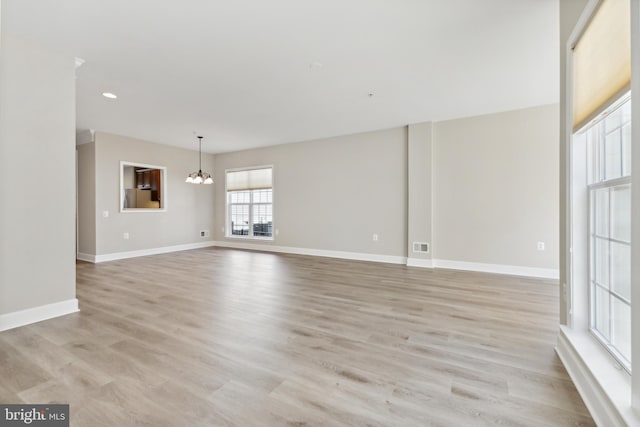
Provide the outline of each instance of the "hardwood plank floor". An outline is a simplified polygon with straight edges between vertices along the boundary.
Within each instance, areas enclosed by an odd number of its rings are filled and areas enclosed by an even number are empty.
[[[595,426],[554,350],[558,323],[558,286],[550,281],[478,273],[410,268],[406,266],[211,248],[95,264],[77,263],[79,313],[0,333],[0,403],[70,403],[72,426],[152,425],[157,426],[481,426]]]

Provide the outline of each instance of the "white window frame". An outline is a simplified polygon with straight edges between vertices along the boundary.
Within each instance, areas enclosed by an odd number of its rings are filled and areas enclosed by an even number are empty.
[[[119,183],[119,212],[127,214],[132,213],[160,213],[167,212],[168,200],[168,192],[167,167],[136,162],[126,161],[120,161],[119,178],[120,176]],[[153,169],[159,169],[161,172],[161,196],[162,204],[160,208],[125,208],[124,205],[125,190],[124,177],[124,168],[129,166]]]
[[[596,268],[595,253],[592,243],[595,236],[600,239],[606,240],[609,244],[608,269],[609,280],[610,280],[612,264],[611,261],[611,243],[613,242],[630,246],[629,242],[621,241],[611,237],[597,236],[597,232],[592,228],[594,223],[594,208],[592,195],[594,191],[604,189],[611,190],[623,185],[631,184],[631,176],[619,178],[589,185],[587,190],[589,195],[588,208],[589,222],[590,226],[588,239],[589,243],[589,273],[590,279],[589,284],[589,330],[620,365],[629,373],[631,373],[631,368],[630,361],[626,361],[624,357],[610,340],[605,337],[596,329],[595,322],[595,301],[594,292],[596,287],[599,287],[608,293],[611,298],[616,298],[630,307],[631,303],[617,293],[609,289],[605,289],[603,285],[596,284],[596,280],[592,275]],[[609,333],[612,334],[613,329],[612,325],[613,321],[612,306],[610,302],[609,307]],[[611,220],[611,196],[609,196],[609,223]],[[613,284],[609,283],[609,288]]]
[[[610,229],[608,237],[598,236],[595,229],[594,204],[593,195],[595,191],[605,189],[611,190],[624,185],[631,185],[632,175],[623,175],[619,177],[607,179],[605,146],[606,132],[604,125],[599,123],[606,121],[606,117],[594,119],[573,134],[585,133],[593,126],[601,126],[599,138],[599,149],[592,159],[592,164],[585,167],[589,176],[589,167],[593,169],[598,176],[594,183],[589,183],[587,178],[586,189],[587,193],[588,241],[587,247],[588,259],[588,323],[589,331],[620,365],[630,374],[631,370],[631,360],[627,361],[614,345],[595,328],[595,298],[594,294],[596,287],[600,287],[609,294],[610,298],[616,298],[630,307],[630,302],[610,289],[605,289],[601,284],[596,284],[596,280],[593,276],[596,268],[595,253],[593,243],[594,236],[605,240],[610,244],[614,242],[631,246],[629,242],[620,241],[610,236]],[[615,101],[606,109],[608,116],[622,107],[626,102],[630,102],[630,94],[625,94]],[[612,307],[610,302],[609,307],[609,334],[613,331],[612,324],[613,320]],[[621,174],[624,174],[624,161],[623,156],[624,152],[621,145],[620,166]],[[611,275],[611,253],[609,250],[608,265],[608,274]],[[609,199],[609,223],[611,220],[611,203]],[[619,126],[615,131],[622,132],[623,126]]]
[[[225,172],[225,238],[234,239],[271,241],[275,240],[275,220],[274,193],[275,170],[273,165],[262,165],[260,166],[256,166],[236,168],[226,169]],[[252,209],[254,205],[269,205],[269,203],[253,203],[253,190],[245,190],[250,192],[250,203],[230,203],[229,198],[229,192],[227,189],[227,174],[231,172],[254,170],[258,170],[259,169],[271,169],[272,173],[272,177],[271,188],[272,196],[270,205],[272,210],[272,236],[253,236],[253,220]],[[249,229],[247,235],[233,235],[231,227],[231,207],[234,205],[248,205],[249,209]]]
[[[576,26],[568,39],[566,47],[565,92],[565,102],[562,141],[562,149],[565,154],[565,215],[561,220],[565,226],[565,244],[561,253],[566,265],[565,274],[560,278],[567,316],[561,325],[556,350],[598,425],[622,426],[627,425],[640,425],[640,327],[633,325],[640,325],[640,311],[638,303],[631,311],[631,333],[632,365],[637,367],[633,373],[626,372],[597,341],[588,330],[588,283],[576,283],[577,243],[581,243],[578,234],[588,234],[579,223],[574,224],[576,195],[573,188],[575,171],[572,163],[574,159],[573,103],[572,99],[573,77],[572,47],[576,42],[602,0],[589,0]],[[631,236],[631,301],[640,301],[640,215],[633,212],[640,212],[640,148],[632,151],[632,176],[631,205],[632,213]],[[632,105],[640,106],[640,79],[635,77],[640,75],[640,0],[631,0],[631,93]],[[632,108],[632,146],[640,147],[640,108]]]

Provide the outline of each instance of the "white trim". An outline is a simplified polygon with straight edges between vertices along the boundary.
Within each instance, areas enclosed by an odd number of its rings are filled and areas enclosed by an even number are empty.
[[[167,199],[168,195],[167,182],[167,167],[127,161],[120,161],[120,189],[119,212],[122,213],[148,213],[167,212]],[[124,167],[126,166],[140,167],[144,168],[157,169],[161,171],[160,193],[161,203],[161,208],[124,208],[125,189],[124,186]]]
[[[386,263],[401,264],[415,267],[453,269],[493,273],[542,278],[558,279],[560,270],[507,265],[476,263],[446,260],[433,260],[410,258],[399,256],[327,250],[306,248],[290,247],[230,241],[217,241],[213,244],[218,247],[223,247],[271,252],[316,256]]]
[[[542,278],[558,279],[559,275],[558,269],[548,269],[518,266],[495,264],[476,263],[447,260],[409,258],[401,256],[329,250],[306,248],[279,246],[267,244],[250,243],[224,240],[226,241],[211,241],[123,252],[100,255],[95,255],[79,253],[77,259],[83,261],[97,263],[122,259],[216,246],[229,248],[313,256],[386,263],[397,264],[404,264],[411,267],[452,269]]]
[[[179,251],[196,249],[215,246],[215,242],[211,241],[186,244],[162,247],[145,249],[132,251],[120,252],[99,255],[79,254],[78,259],[85,261],[96,263],[137,257],[175,252]]]
[[[95,142],[95,130],[91,129],[82,131],[76,133],[76,146]]]
[[[564,365],[595,422],[599,426],[616,427],[635,426],[640,425],[640,418],[632,410],[630,404],[630,379],[626,371],[617,368],[614,360],[587,332],[578,332],[561,325],[558,337],[556,352]]]
[[[124,214],[135,213],[150,213],[165,212],[168,210],[165,208],[125,208],[119,212]]]
[[[565,320],[568,326],[574,326],[574,315],[573,311],[575,294],[573,286],[573,205],[573,169],[572,165],[573,155],[573,136],[574,132],[573,113],[573,49],[599,6],[603,0],[588,0],[566,43],[565,64],[565,75],[560,77],[565,80],[565,88],[564,135],[561,135],[561,146],[565,154],[565,171],[564,178],[565,196],[564,200],[565,206],[564,218],[559,218],[565,229],[565,244],[560,255],[565,261],[565,271],[561,281],[561,297],[564,296],[564,306],[566,314]]]
[[[83,253],[77,253],[76,258],[77,260],[84,261],[88,262],[95,263],[96,256],[94,255]]]
[[[433,261],[432,259],[428,259],[412,258],[410,256],[407,260],[406,265],[410,267],[432,268],[434,267],[433,265]]]
[[[0,315],[0,331],[3,331],[49,319],[73,313],[79,311],[77,298],[44,305]]]
[[[235,239],[241,241],[257,241],[272,242],[274,239],[274,237],[251,236],[248,235],[233,235],[229,236],[225,236],[224,238],[227,239]]]
[[[433,266],[437,268],[483,272],[512,275],[533,277],[555,279],[559,279],[559,269],[554,269],[538,268],[521,266],[468,262],[449,260],[433,259]]]
[[[631,342],[632,366],[635,367],[632,377],[632,406],[636,413],[640,413],[640,328],[636,327],[640,324],[640,310],[636,302],[640,299],[640,222],[637,212],[640,212],[640,151],[635,148],[632,152],[632,191],[631,196],[632,204],[631,208],[633,213],[631,243],[631,281],[632,285],[631,298],[635,303],[632,307],[631,320]],[[640,108],[633,108],[633,105],[640,106],[640,79],[636,78],[640,73],[640,0],[631,0],[631,70],[632,80],[631,85],[632,101],[632,146],[638,147],[640,143]]]
[[[289,247],[270,245],[264,245],[252,243],[247,243],[231,241],[216,241],[214,246],[241,249],[272,252],[293,254],[326,257],[374,262],[398,264],[406,264],[407,257],[398,256],[340,251],[293,247]]]

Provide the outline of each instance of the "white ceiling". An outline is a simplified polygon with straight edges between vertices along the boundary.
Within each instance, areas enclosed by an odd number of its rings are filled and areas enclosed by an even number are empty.
[[[558,102],[559,72],[558,0],[134,0],[2,0],[2,29],[86,61],[77,72],[77,129],[94,129],[192,149],[198,146],[193,131],[205,135],[203,151],[223,152],[394,127],[417,122],[448,119]],[[118,100],[109,100],[100,95],[107,90],[118,95]]]

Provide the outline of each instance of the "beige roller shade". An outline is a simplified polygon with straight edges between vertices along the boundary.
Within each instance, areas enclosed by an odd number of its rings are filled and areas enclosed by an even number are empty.
[[[630,0],[603,0],[575,46],[573,53],[574,82],[573,91],[573,118],[574,132],[600,113],[612,101],[630,88],[631,69],[630,64]]]
[[[235,191],[272,188],[272,168],[264,168],[260,169],[256,169],[237,171],[227,172],[227,191]]]

